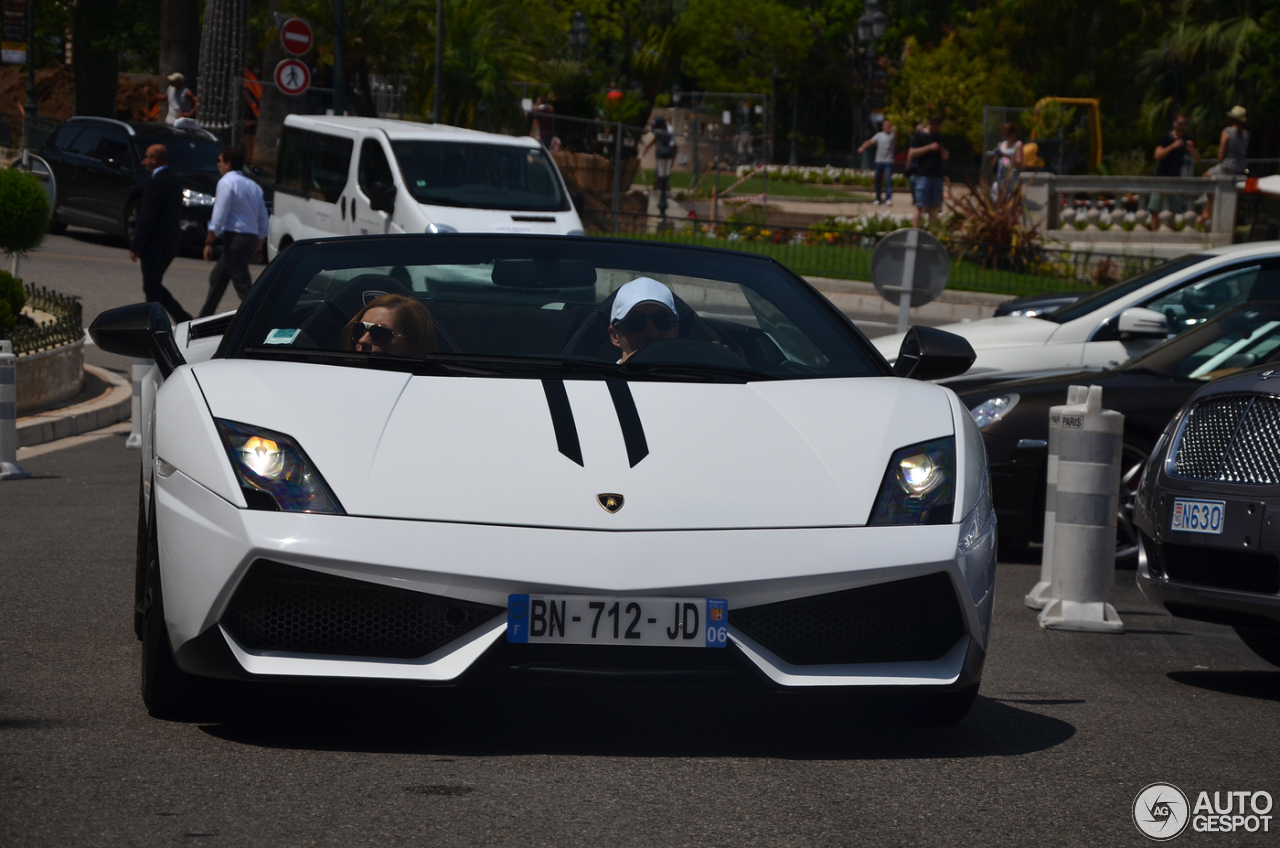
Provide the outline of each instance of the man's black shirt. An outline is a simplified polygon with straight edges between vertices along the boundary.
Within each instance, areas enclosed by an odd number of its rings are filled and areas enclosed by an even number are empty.
[[[918,165],[917,176],[941,178],[942,174],[942,155],[940,150],[935,150],[922,155],[918,154],[911,160]],[[946,146],[941,134],[927,131],[916,131],[913,136],[910,148],[920,148],[936,142],[940,145]]]

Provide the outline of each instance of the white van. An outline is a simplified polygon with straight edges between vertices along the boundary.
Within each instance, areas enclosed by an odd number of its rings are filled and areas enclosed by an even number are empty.
[[[583,226],[552,158],[534,138],[499,135],[435,124],[353,117],[288,115],[280,138],[268,253],[271,258],[295,240],[337,235],[433,232],[583,234]]]

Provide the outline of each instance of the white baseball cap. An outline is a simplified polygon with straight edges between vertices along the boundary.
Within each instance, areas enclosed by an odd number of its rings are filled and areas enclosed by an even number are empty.
[[[670,289],[660,282],[648,277],[640,277],[625,284],[618,289],[612,307],[610,323],[623,320],[635,305],[648,301],[657,302],[668,308],[673,315],[677,315],[674,297]]]

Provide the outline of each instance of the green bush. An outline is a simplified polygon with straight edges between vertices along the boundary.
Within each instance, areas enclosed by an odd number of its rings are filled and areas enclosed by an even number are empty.
[[[0,271],[0,336],[8,337],[17,322],[18,316],[25,303],[25,293],[21,281],[5,271]]]
[[[31,174],[14,169],[0,170],[0,252],[7,254],[24,254],[38,247],[46,234],[50,216],[50,210],[47,196],[39,180]]]

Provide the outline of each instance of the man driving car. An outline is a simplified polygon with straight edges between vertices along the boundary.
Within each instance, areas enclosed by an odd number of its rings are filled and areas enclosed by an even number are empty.
[[[654,341],[674,339],[678,337],[679,328],[674,296],[667,286],[651,278],[640,277],[625,284],[617,290],[612,307],[608,331],[611,342],[623,353],[618,364],[624,363],[632,356]]]

